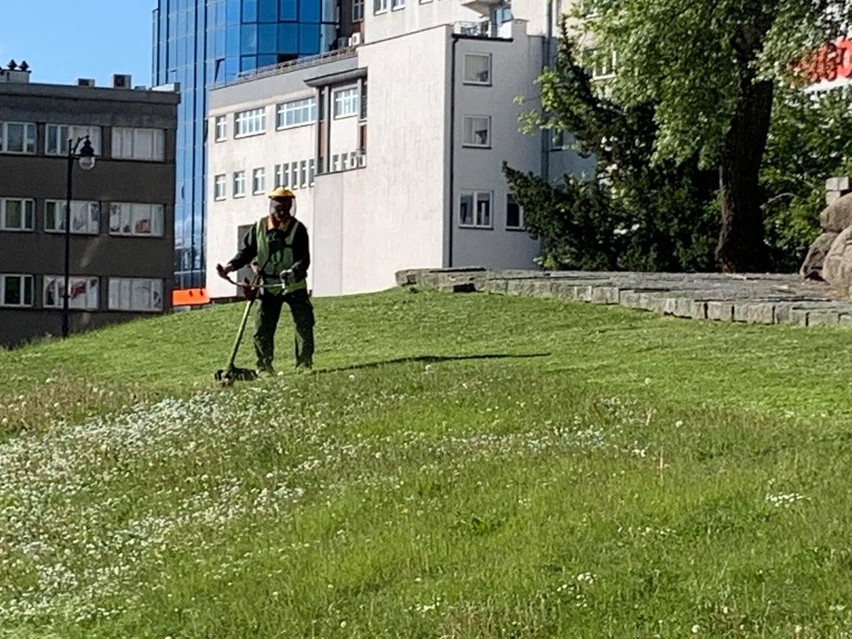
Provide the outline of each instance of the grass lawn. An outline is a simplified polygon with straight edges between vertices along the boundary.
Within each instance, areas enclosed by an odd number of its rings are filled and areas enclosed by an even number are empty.
[[[317,371],[307,375],[290,373],[292,329],[285,317],[278,335],[280,377],[218,389],[212,374],[225,363],[243,307],[234,304],[136,322],[0,354],[0,639],[364,637],[614,637],[852,637],[852,485],[847,477],[852,450],[852,358],[845,357],[852,333],[843,329],[745,325],[679,320],[627,309],[533,298],[394,290],[378,294],[317,300]],[[252,365],[250,339],[245,340],[238,365]]]

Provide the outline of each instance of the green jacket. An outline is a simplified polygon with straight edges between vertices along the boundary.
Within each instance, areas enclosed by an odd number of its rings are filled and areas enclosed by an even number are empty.
[[[307,288],[306,277],[310,263],[309,240],[306,227],[299,220],[292,218],[285,229],[267,229],[267,217],[262,217],[250,228],[244,237],[242,246],[229,263],[235,270],[254,262],[259,267],[263,267],[262,275],[263,283],[280,284],[279,275],[282,270],[291,269],[294,275],[293,280],[286,288],[286,292]],[[283,287],[273,286],[266,290],[273,293],[280,293]]]

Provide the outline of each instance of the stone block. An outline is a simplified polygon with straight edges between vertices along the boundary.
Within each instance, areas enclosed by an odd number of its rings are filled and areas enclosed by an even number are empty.
[[[732,321],[734,306],[732,302],[728,301],[707,301],[707,319],[719,321]]]
[[[612,286],[593,286],[591,292],[591,296],[590,301],[594,303],[603,304],[619,304],[619,291],[618,287]]]
[[[640,293],[640,308],[662,314],[665,308],[665,297],[659,293]]]
[[[570,281],[566,281],[558,279],[551,280],[551,295],[558,298],[574,300],[574,284]]]
[[[804,326],[808,326],[809,316],[809,309],[805,308],[794,307],[790,309],[788,317],[788,323]]]
[[[839,319],[840,313],[836,310],[808,309],[807,326],[818,326],[822,325],[827,326],[835,326],[839,324]]]
[[[503,294],[507,293],[508,280],[501,278],[488,278],[484,284],[484,290],[488,292]]]
[[[509,279],[507,282],[507,293],[511,295],[532,295],[536,288],[536,282],[532,279]]]
[[[841,177],[831,177],[826,180],[826,191],[850,191],[850,176],[843,176]]]
[[[619,300],[621,304],[629,308],[639,309],[643,309],[640,302],[640,293],[632,290],[621,290],[619,293]]]
[[[690,304],[690,313],[689,317],[696,319],[707,319],[707,302],[700,300],[689,300]]]
[[[775,305],[771,302],[749,302],[739,303],[734,303],[734,321],[765,324],[773,324],[775,321]]]
[[[573,291],[573,299],[578,301],[591,302],[592,300],[592,291],[593,287],[590,285],[575,285]]]

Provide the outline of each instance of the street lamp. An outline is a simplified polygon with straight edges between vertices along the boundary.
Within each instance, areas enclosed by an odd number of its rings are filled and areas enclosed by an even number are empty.
[[[62,323],[62,338],[67,338],[69,331],[70,271],[71,206],[72,194],[72,181],[74,160],[78,158],[80,169],[89,170],[95,166],[95,153],[88,135],[79,137],[75,140],[69,138],[68,142],[66,189],[64,264],[64,285]]]

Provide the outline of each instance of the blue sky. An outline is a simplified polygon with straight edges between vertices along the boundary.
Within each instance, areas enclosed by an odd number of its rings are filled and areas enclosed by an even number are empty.
[[[31,81],[41,83],[76,84],[77,78],[94,78],[98,86],[111,86],[112,74],[130,74],[134,85],[151,85],[151,16],[157,0],[0,0],[2,15],[0,22],[0,66],[5,67],[12,58],[19,63],[25,59],[32,69]]]

